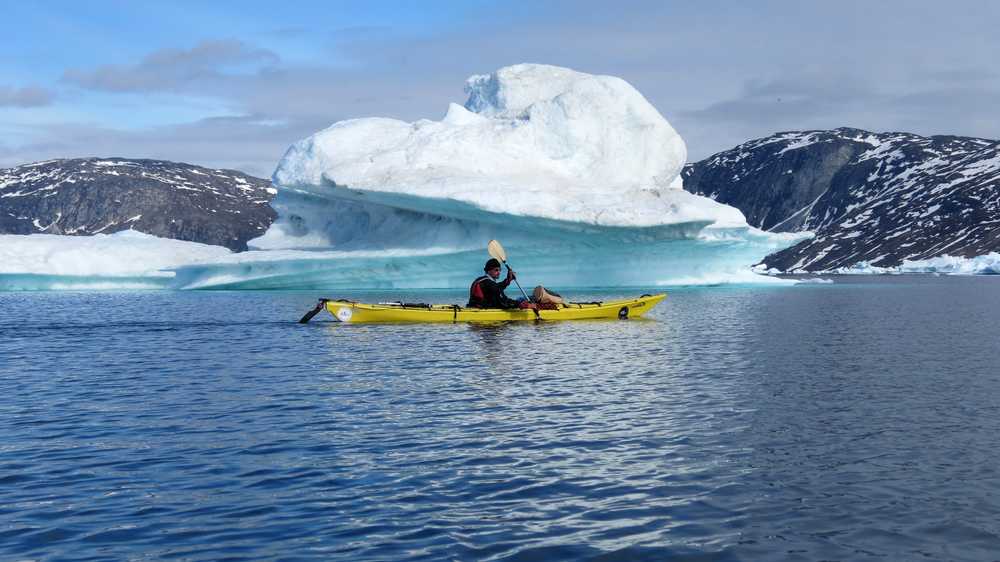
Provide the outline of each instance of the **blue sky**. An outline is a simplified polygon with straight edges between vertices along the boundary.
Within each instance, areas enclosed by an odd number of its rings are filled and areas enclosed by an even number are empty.
[[[84,2],[10,3],[0,24],[0,167],[55,157],[112,156],[161,158],[238,169],[266,177],[289,144],[339,119],[377,115],[404,119],[441,118],[449,101],[464,102],[462,87],[466,76],[521,62],[541,62],[623,77],[635,86],[666,116],[687,141],[692,160],[775,131],[848,126],[871,129],[999,138],[1000,40],[994,26],[1000,19],[1000,3],[984,1],[793,2],[646,2],[625,0],[613,2],[296,2],[294,13],[274,2]]]

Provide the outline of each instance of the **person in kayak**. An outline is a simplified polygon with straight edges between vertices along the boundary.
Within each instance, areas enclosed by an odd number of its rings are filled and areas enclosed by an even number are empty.
[[[516,277],[515,273],[508,267],[504,281],[498,282],[501,270],[501,264],[497,259],[491,258],[484,266],[485,275],[478,277],[472,284],[470,288],[470,296],[467,307],[480,308],[498,308],[503,309],[526,308],[534,308],[534,304],[527,302],[523,303],[509,298],[503,292]]]

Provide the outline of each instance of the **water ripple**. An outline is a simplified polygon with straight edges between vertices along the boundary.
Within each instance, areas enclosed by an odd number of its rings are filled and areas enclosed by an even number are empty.
[[[1000,377],[992,340],[1000,328],[1000,298],[984,280],[895,280],[791,288],[678,289],[648,321],[426,326],[345,326],[323,321],[301,327],[291,321],[315,296],[307,293],[0,295],[0,501],[0,556],[6,559],[325,560],[545,560],[992,559],[1000,549],[1000,485],[995,438],[1000,425]]]

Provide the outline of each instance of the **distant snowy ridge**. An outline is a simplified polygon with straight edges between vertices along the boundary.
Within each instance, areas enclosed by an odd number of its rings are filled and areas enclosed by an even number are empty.
[[[923,137],[904,133],[876,133],[845,128],[828,131],[785,132],[749,142],[686,167],[684,174],[685,189],[742,209],[751,225],[774,232],[813,231],[816,237],[764,258],[764,268],[785,271],[843,271],[860,263],[883,268],[900,267],[904,261],[918,262],[945,255],[971,258],[1000,250],[1000,141],[950,136]]]
[[[231,170],[219,170],[168,161],[115,158],[85,158],[44,161],[0,170],[0,234],[29,234],[36,233],[78,235],[105,234],[132,229],[161,237],[219,245],[235,250],[246,249],[246,241],[263,233],[275,218],[275,212],[268,205],[276,190],[267,181]]]

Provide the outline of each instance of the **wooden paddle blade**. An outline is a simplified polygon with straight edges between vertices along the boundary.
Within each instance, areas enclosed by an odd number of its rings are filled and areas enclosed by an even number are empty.
[[[506,263],[506,255],[504,250],[500,243],[496,240],[490,240],[487,247],[488,252],[490,256],[498,260],[503,263]]]

